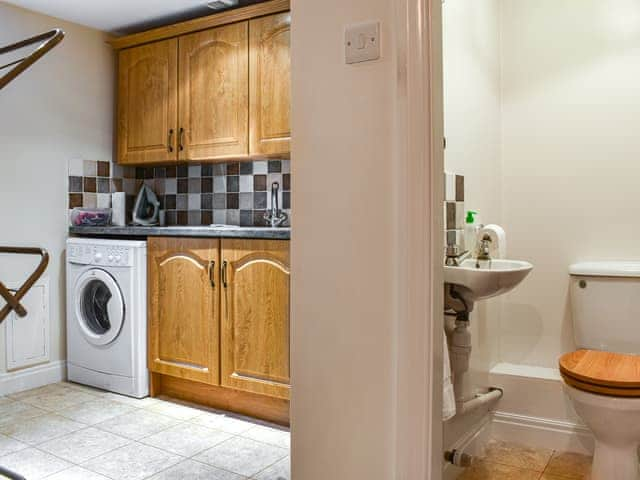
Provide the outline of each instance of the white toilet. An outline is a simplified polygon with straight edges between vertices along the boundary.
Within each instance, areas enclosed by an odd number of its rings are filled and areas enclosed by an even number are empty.
[[[593,262],[575,264],[570,267],[570,289],[575,339],[579,350],[562,355],[559,362],[560,371],[565,382],[565,388],[577,412],[594,434],[595,446],[591,480],[640,480],[638,449],[640,445],[640,262]]]

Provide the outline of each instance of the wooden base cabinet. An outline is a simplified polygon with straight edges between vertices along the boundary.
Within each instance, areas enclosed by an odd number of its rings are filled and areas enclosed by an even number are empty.
[[[218,271],[219,241],[207,239],[153,237],[148,239],[148,331],[149,369],[154,372],[214,385],[219,385],[219,283],[217,279]]]
[[[166,394],[219,408],[223,407],[283,424],[287,422],[290,387],[290,317],[290,269],[289,242],[280,240],[210,239],[150,237],[148,241],[148,280],[149,368],[152,374],[151,395]]]
[[[280,398],[288,399],[290,390],[289,313],[290,272],[289,245],[288,241],[231,240],[223,239],[222,244],[222,279],[223,285],[221,343],[221,385]]]

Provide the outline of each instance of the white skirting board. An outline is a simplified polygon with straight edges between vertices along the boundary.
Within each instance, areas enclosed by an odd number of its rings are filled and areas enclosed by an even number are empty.
[[[0,374],[0,396],[23,391],[62,381],[66,379],[66,361],[57,361],[17,371]]]

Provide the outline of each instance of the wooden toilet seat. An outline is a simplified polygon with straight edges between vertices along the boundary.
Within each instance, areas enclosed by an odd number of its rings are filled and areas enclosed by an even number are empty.
[[[592,350],[579,350],[562,355],[559,361],[559,366],[562,377],[568,385],[583,391],[604,395],[619,397],[640,397],[640,355],[634,355]]]

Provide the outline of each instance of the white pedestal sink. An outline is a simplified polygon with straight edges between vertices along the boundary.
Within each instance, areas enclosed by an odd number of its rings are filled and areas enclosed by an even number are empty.
[[[488,262],[482,262],[481,268],[477,268],[476,259],[466,259],[458,266],[444,266],[444,282],[455,286],[456,293],[462,296],[465,301],[471,304],[476,301],[491,298],[508,292],[514,288],[530,273],[533,268],[532,264],[522,261],[495,259]]]

